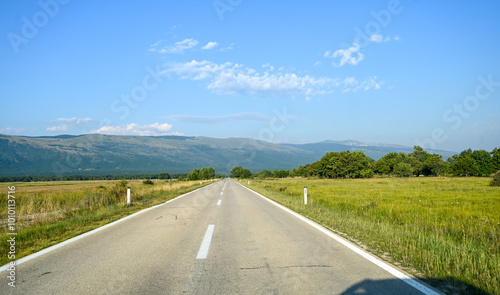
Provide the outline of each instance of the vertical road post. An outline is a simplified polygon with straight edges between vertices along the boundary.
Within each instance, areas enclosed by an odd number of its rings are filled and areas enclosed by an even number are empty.
[[[127,187],[127,206],[130,206],[130,187]]]
[[[304,190],[304,204],[307,205],[307,188],[305,185]]]

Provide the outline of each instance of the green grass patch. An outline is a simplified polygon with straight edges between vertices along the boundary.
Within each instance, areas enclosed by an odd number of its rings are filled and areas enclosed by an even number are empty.
[[[9,262],[8,255],[9,250],[7,221],[8,217],[7,208],[7,198],[8,186],[16,186],[16,260],[38,251],[114,221],[141,210],[164,202],[211,183],[205,180],[201,185],[199,181],[183,182],[171,182],[159,181],[145,185],[140,181],[134,181],[127,183],[119,181],[74,181],[70,182],[17,183],[0,185],[0,250],[0,266]],[[131,206],[126,206],[126,186],[131,186]]]
[[[498,187],[489,186],[490,178],[421,178],[388,178],[331,180],[295,178],[262,180],[252,180],[249,187],[305,216],[314,220],[367,249],[374,254],[431,283],[447,293],[464,293],[485,292],[500,295],[500,191]],[[303,186],[308,186],[308,205],[303,204]]]

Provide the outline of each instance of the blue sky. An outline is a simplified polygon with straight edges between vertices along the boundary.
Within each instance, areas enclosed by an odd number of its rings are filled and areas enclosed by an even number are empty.
[[[496,1],[336,1],[250,1],[246,0],[172,1],[88,1],[68,0],[10,1],[0,3],[0,62],[2,66],[0,92],[3,115],[0,119],[0,133],[30,136],[95,133],[133,135],[177,135],[220,137],[249,137],[280,143],[307,143],[328,140],[354,140],[460,151],[467,148],[491,150],[500,145],[500,2]]]

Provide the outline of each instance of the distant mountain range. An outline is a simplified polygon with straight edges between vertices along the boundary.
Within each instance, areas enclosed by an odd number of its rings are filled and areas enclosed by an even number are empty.
[[[319,160],[326,152],[347,150],[362,151],[376,160],[390,152],[411,152],[413,148],[395,145],[373,144],[354,141],[326,141],[308,144],[277,144],[246,138],[220,138],[176,136],[121,136],[93,134],[75,136],[69,135],[33,137],[0,135],[0,176],[44,175],[84,175],[162,173],[187,173],[193,169],[211,166],[219,173],[228,173],[234,166],[242,166],[255,172],[263,170],[290,169]],[[456,153],[445,151],[429,151],[441,154],[446,158]]]

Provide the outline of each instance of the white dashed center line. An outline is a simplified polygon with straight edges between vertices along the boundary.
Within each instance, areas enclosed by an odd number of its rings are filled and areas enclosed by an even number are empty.
[[[215,225],[213,224],[209,224],[203,240],[201,246],[197,255],[196,259],[206,259],[207,257],[211,241],[212,236],[214,231]]]

